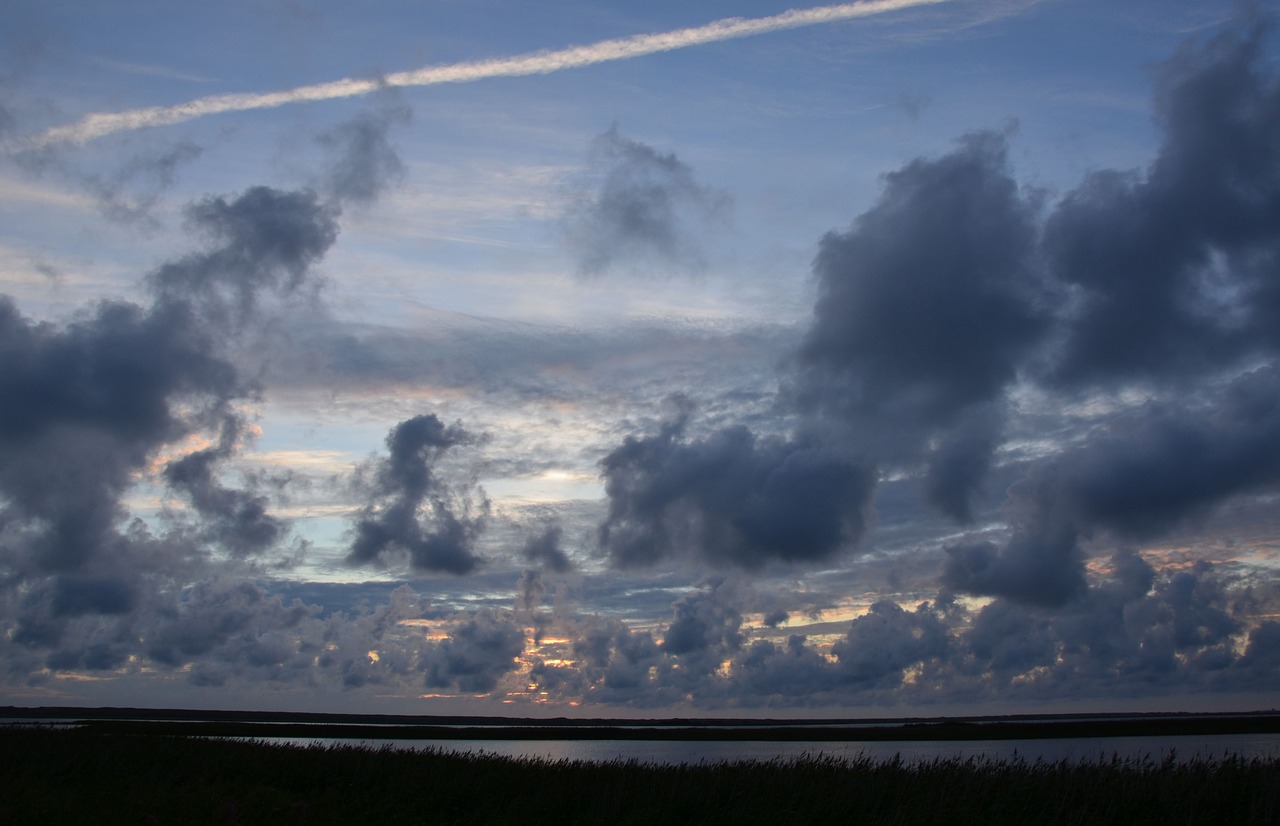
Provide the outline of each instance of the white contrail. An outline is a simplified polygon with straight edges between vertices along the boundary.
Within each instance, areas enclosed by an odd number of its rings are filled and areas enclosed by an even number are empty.
[[[749,19],[727,18],[692,28],[602,41],[594,44],[488,60],[465,62],[391,74],[377,79],[346,79],[276,92],[213,95],[173,106],[149,107],[111,113],[92,113],[75,123],[50,129],[18,143],[18,149],[37,149],[61,143],[81,144],[112,133],[182,122],[212,114],[271,108],[291,103],[326,100],[362,95],[387,87],[405,87],[467,82],[496,77],[511,77],[540,74],[664,52],[714,42],[880,14],[913,7],[943,3],[951,0],[867,0],[859,2],[791,10],[773,16]]]

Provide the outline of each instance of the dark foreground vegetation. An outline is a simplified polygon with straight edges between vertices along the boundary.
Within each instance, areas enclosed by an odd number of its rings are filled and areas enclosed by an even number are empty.
[[[458,755],[349,746],[281,746],[253,742],[20,727],[0,728],[0,823],[190,824],[445,823],[669,824],[936,823],[1280,823],[1280,761],[1222,758],[1180,763],[1173,760],[1111,760],[1090,763],[950,760],[921,763],[805,759],[666,767],[623,760],[600,764]]]

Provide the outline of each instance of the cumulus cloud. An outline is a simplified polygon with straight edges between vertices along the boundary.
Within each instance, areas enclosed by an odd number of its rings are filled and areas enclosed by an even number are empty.
[[[149,294],[146,302],[105,301],[83,309],[63,324],[25,319],[9,298],[0,296],[0,467],[0,619],[6,672],[18,681],[44,681],[52,671],[91,670],[129,679],[153,668],[181,673],[196,686],[329,684],[341,688],[421,685],[427,641],[400,628],[398,619],[423,616],[411,595],[397,591],[386,605],[322,615],[319,608],[281,597],[241,578],[257,558],[284,542],[290,525],[270,513],[261,475],[247,475],[244,490],[228,485],[225,471],[251,438],[250,406],[261,399],[262,356],[251,347],[298,298],[309,299],[320,287],[314,268],[338,238],[339,199],[367,201],[397,168],[384,146],[386,123],[360,123],[334,132],[335,188],[331,201],[312,191],[252,187],[239,194],[205,197],[186,208],[187,227],[198,240],[193,251],[162,264],[142,279]],[[413,474],[413,422],[400,429],[393,457],[374,476],[372,491],[385,498],[440,501],[441,486]],[[154,525],[132,518],[124,503],[140,484],[163,484],[191,507],[165,510]],[[150,175],[163,185],[186,152],[140,161],[121,185]],[[440,439],[464,438],[460,429],[441,428]],[[475,523],[461,518],[452,525],[467,532]]]
[[[531,683],[551,695],[594,703],[647,707],[692,700],[708,708],[817,707],[848,704],[1076,700],[1113,696],[1120,686],[1147,694],[1266,689],[1275,669],[1274,623],[1263,623],[1246,632],[1248,612],[1271,609],[1243,607],[1231,576],[1202,563],[1185,570],[1157,571],[1137,553],[1121,549],[1074,600],[1062,605],[1022,603],[1001,597],[972,612],[945,596],[907,608],[887,599],[875,602],[830,644],[796,634],[755,639],[741,624],[742,609],[750,601],[738,585],[727,581],[708,583],[672,603],[672,617],[660,642],[647,630],[633,630],[615,618],[584,616],[557,619],[551,632],[570,635],[575,663],[570,669],[535,660],[528,675]]]
[[[947,629],[930,604],[926,603],[909,612],[891,601],[878,601],[871,606],[869,612],[853,621],[845,638],[834,645],[831,651],[837,659],[837,669],[841,679],[859,687],[897,688],[903,681],[906,669],[936,659],[945,659],[952,641]]]
[[[663,154],[647,145],[624,137],[615,126],[594,141],[592,167],[587,180],[564,216],[564,238],[583,275],[598,275],[615,268],[657,274],[697,270],[705,265],[702,237],[722,218],[728,207],[728,197],[698,184],[690,167],[671,154]]]
[[[311,193],[254,187],[237,196],[206,198],[188,208],[190,227],[209,242],[203,249],[161,264],[143,280],[150,293],[148,302],[105,301],[83,309],[66,323],[39,323],[24,318],[8,298],[0,299],[0,391],[7,401],[0,413],[0,525],[6,581],[6,611],[16,643],[31,653],[46,648],[49,668],[102,667],[118,663],[136,644],[137,628],[174,590],[215,570],[219,548],[233,559],[258,555],[278,545],[288,533],[288,524],[269,514],[267,497],[226,485],[218,471],[240,449],[247,431],[242,406],[259,398],[253,370],[241,360],[241,338],[265,319],[261,309],[314,285],[312,268],[337,238],[336,213]],[[162,534],[128,514],[124,500],[141,481],[165,484],[192,504],[174,529]],[[212,439],[214,446],[191,451],[183,444]]]
[[[710,649],[714,651],[733,650],[742,645],[743,637],[740,632],[742,618],[736,604],[738,600],[733,582],[722,581],[710,584],[698,592],[681,598],[673,606],[673,618],[666,631],[661,646],[663,650],[672,654],[689,655]]]
[[[1234,496],[1273,490],[1280,481],[1280,429],[1280,388],[1275,367],[1269,366],[1245,373],[1223,387],[1214,387],[1211,400],[1185,395],[1178,401],[1151,403],[1134,412],[1116,416],[1092,432],[1089,440],[1038,465],[1031,477],[1010,489],[1013,535],[1003,549],[989,542],[949,547],[943,583],[956,590],[1056,605],[1084,591],[1083,554],[1078,539],[1104,529],[1126,538],[1151,538],[1202,515]]]
[[[954,152],[935,160],[918,160],[887,176],[881,198],[846,231],[823,237],[813,266],[819,288],[812,321],[797,357],[798,374],[790,380],[797,404],[877,466],[910,467],[923,456],[930,469],[926,483],[929,499],[949,514],[966,521],[1001,436],[1007,389],[1017,380],[1024,361],[1048,330],[1047,289],[1035,260],[1038,202],[1021,190],[1008,168],[1006,135],[981,132],[964,138]]]
[[[1065,197],[1047,223],[1044,248],[1056,276],[1074,289],[1076,308],[1067,320],[1067,334],[1052,377],[1066,384],[1175,381],[1229,365],[1251,350],[1276,347],[1275,267],[1280,251],[1274,229],[1280,214],[1280,137],[1280,81],[1264,55],[1269,26],[1256,23],[1201,43],[1188,43],[1160,72],[1155,109],[1165,137],[1155,161],[1147,171],[1098,171]]]
[[[347,558],[348,564],[361,565],[407,559],[412,569],[463,574],[473,571],[483,562],[475,552],[475,540],[483,528],[489,505],[482,492],[475,497],[470,489],[455,490],[437,475],[435,466],[443,453],[458,446],[475,443],[476,437],[458,425],[445,426],[434,414],[423,414],[397,424],[386,437],[388,456],[375,460],[364,472],[370,501],[355,522],[353,539]]]
[[[468,615],[451,632],[448,637],[431,646],[424,656],[424,681],[427,688],[454,688],[463,692],[478,693],[490,691],[504,675],[516,668],[518,655],[524,650],[525,638],[524,630],[512,622],[510,618],[485,609]]]
[[[1164,142],[1147,171],[1098,171],[1053,203],[1019,185],[1009,164],[1010,132],[970,134],[942,158],[917,160],[886,176],[882,195],[847,231],[823,237],[814,265],[818,293],[811,325],[782,377],[783,397],[800,414],[790,436],[760,436],[741,424],[689,436],[687,411],[669,420],[654,434],[629,436],[601,462],[610,507],[598,540],[613,563],[626,568],[680,557],[757,569],[767,561],[814,562],[856,543],[879,476],[901,472],[920,479],[926,502],[960,522],[969,522],[1013,425],[1027,426],[1014,397],[1032,391],[1057,404],[1093,400],[1101,411],[1079,427],[1057,420],[1067,441],[1048,445],[1024,464],[1026,477],[1008,490],[1004,539],[988,534],[951,543],[940,576],[945,588],[1042,608],[1058,608],[1088,598],[1088,544],[1104,536],[1132,539],[1157,537],[1240,496],[1273,492],[1280,481],[1274,413],[1280,406],[1276,377],[1275,295],[1280,154],[1280,81],[1265,60],[1266,25],[1251,23],[1204,43],[1191,43],[1160,71],[1156,107]]]
[[[729,427],[701,440],[683,440],[683,420],[667,424],[655,437],[630,437],[602,462],[611,511],[600,531],[600,543],[619,564],[650,563],[667,554],[691,554],[722,562],[756,567],[768,559],[815,562],[855,543],[863,530],[863,515],[881,469],[928,462],[927,495],[943,510],[966,521],[998,444],[1005,415],[1005,392],[1018,378],[1024,360],[1046,335],[1048,292],[1035,259],[1038,204],[1022,192],[1008,169],[1005,135],[986,133],[967,137],[956,151],[936,161],[917,161],[887,177],[884,195],[847,233],[826,235],[814,264],[819,286],[813,321],[795,358],[795,373],[785,378],[791,400],[807,419],[791,438],[759,437],[743,426]]]
[[[758,437],[743,426],[731,426],[701,439],[684,438],[690,410],[684,410],[662,424],[658,433],[650,436],[630,436],[601,461],[609,503],[609,514],[599,529],[599,544],[615,564],[623,567],[653,564],[665,558],[697,558],[716,563],[756,569],[771,561],[814,561],[828,558],[857,540],[863,530],[862,511],[875,482],[868,470],[823,445],[790,438]]]
[[[819,410],[880,426],[896,423],[898,429],[926,429],[946,424],[971,404],[990,402],[1014,379],[1025,352],[1042,334],[1047,315],[1037,290],[1033,257],[1035,204],[1026,200],[1007,168],[1006,138],[987,132],[965,138],[956,151],[937,160],[919,160],[888,176],[878,203],[858,218],[850,232],[823,237],[814,266],[819,286],[813,323],[798,356],[802,365],[816,371],[800,391],[802,401]]]
[[[114,550],[121,541],[116,526],[124,517],[121,498],[134,482],[134,477],[163,445],[216,423],[224,404],[242,392],[242,383],[233,366],[218,355],[218,344],[197,321],[190,305],[173,303],[147,308],[120,302],[105,303],[63,328],[30,322],[7,299],[0,302],[0,346],[5,354],[0,367],[0,385],[7,401],[0,413],[0,488],[4,504],[4,528],[13,538],[5,547],[19,558],[9,563],[19,571],[70,571]]]

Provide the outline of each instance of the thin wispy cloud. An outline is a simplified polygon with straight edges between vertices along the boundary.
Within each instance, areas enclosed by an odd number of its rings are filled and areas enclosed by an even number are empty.
[[[49,130],[16,143],[18,150],[40,149],[63,143],[82,144],[113,133],[175,124],[210,115],[273,108],[289,104],[355,97],[389,87],[415,87],[469,82],[498,77],[514,77],[544,74],[797,28],[838,22],[946,2],[951,0],[872,0],[788,11],[776,15],[758,18],[726,18],[696,27],[601,41],[593,44],[478,61],[469,61],[399,72],[372,79],[350,78],[274,92],[225,94],[204,97],[179,105],[138,108],[120,112],[91,114],[74,123]]]

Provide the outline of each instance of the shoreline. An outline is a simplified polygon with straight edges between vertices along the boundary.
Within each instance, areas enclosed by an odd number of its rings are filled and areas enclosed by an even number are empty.
[[[103,708],[8,708],[0,708],[0,721],[9,726],[48,725],[100,733],[252,738],[274,737],[379,740],[609,740],[849,742],[991,740],[1280,734],[1280,712],[1152,714],[1147,715],[1113,714],[952,718],[905,718],[897,720],[838,719],[787,720],[743,718],[604,719],[465,717],[414,717],[399,715],[351,715],[298,712],[256,712]]]

